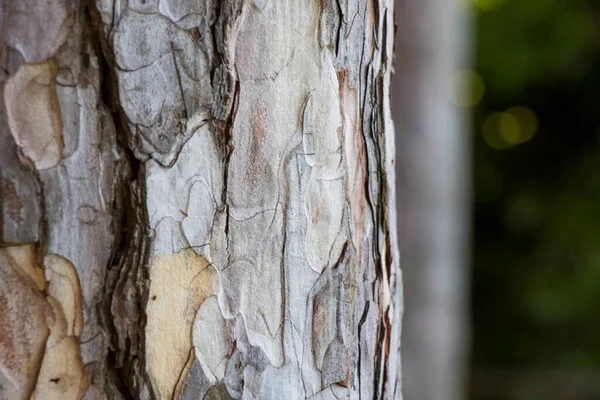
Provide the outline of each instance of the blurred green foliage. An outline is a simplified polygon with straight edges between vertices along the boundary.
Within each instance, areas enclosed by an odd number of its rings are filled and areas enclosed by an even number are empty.
[[[472,304],[474,339],[472,353],[473,369],[541,369],[600,370],[600,180],[600,149],[598,137],[600,118],[600,2],[577,0],[474,0],[477,8],[476,54],[475,69],[482,78],[486,89],[482,101],[473,111],[474,152],[474,218]],[[504,149],[494,148],[484,139],[483,128],[490,115],[515,106],[523,106],[535,111],[539,127],[532,140]],[[541,397],[519,397],[507,388],[505,395],[498,395],[497,399],[532,399]]]
[[[494,95],[513,96],[520,96],[525,89],[532,84],[555,79],[577,81],[588,67],[588,56],[591,49],[595,47],[597,36],[594,18],[585,1],[576,0],[474,0],[478,11],[477,66],[489,89]]]

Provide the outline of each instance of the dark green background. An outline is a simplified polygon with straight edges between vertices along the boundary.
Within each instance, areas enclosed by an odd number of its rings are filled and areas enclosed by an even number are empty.
[[[592,377],[600,368],[600,24],[600,1],[566,0],[477,0],[475,69],[483,79],[486,89],[482,102],[473,109],[474,160],[473,165],[474,201],[472,287],[472,318],[473,325],[471,397],[479,399],[600,399],[600,380]],[[537,113],[539,128],[532,140],[505,150],[492,149],[482,138],[482,123],[492,112],[503,111],[512,106],[527,106]]]

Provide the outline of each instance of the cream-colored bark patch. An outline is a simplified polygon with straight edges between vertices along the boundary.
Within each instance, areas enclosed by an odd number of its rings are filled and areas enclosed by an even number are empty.
[[[344,195],[344,184],[345,172],[342,166],[342,154],[343,138],[340,134],[341,120],[339,108],[338,88],[333,62],[329,56],[323,56],[324,61],[320,84],[308,100],[304,111],[303,124],[303,146],[307,163],[312,167],[310,179],[305,194],[304,204],[307,221],[305,245],[307,259],[313,270],[320,273],[329,265],[330,261],[337,259],[345,238],[341,235],[344,210],[346,206],[346,199]]]
[[[208,297],[199,309],[194,323],[193,332],[193,338],[196,355],[208,379],[214,384],[224,378],[228,354],[230,355],[233,347],[231,327],[223,317],[216,297]]]
[[[6,83],[4,90],[4,98],[6,106],[9,127],[13,137],[24,156],[34,164],[37,169],[46,169],[55,166],[61,160],[63,147],[61,113],[56,88],[57,63],[52,59],[43,63],[37,64],[23,64],[19,69]]]
[[[17,246],[11,246],[4,249],[12,258],[14,262],[14,266],[18,268],[19,271],[25,275],[35,283],[40,291],[46,290],[46,283],[42,268],[36,264],[35,257],[35,244],[31,243]]]
[[[89,380],[82,360],[79,341],[77,337],[68,335],[69,323],[63,311],[65,305],[51,297],[47,298],[49,305],[47,315],[47,321],[50,328],[50,336],[46,344],[46,350],[39,373],[35,390],[31,399],[49,400],[57,399],[81,399],[89,386]]]
[[[162,399],[171,399],[189,358],[192,347],[192,328],[196,313],[205,298],[215,293],[216,275],[213,269],[205,259],[190,249],[185,249],[175,254],[154,256],[150,278],[151,282],[147,307],[146,346],[146,361],[148,372],[156,385]]]
[[[67,336],[80,336],[83,326],[83,321],[81,297],[81,289],[78,276],[73,264],[66,259],[56,255],[49,255],[44,258],[45,275],[48,282],[48,288],[47,293],[59,301],[63,310],[67,325]]]
[[[71,336],[68,336],[53,348],[46,351],[40,372],[38,378],[38,383],[36,389],[32,398],[42,400],[82,399],[89,385],[89,380],[82,361],[80,351],[80,345],[77,339]]]
[[[35,244],[28,244],[0,249],[0,373],[8,384],[8,392],[0,391],[0,398],[29,398],[34,388],[33,399],[82,399],[88,385],[88,380],[81,357],[78,336],[82,329],[81,293],[77,274],[71,263],[59,256],[47,256],[45,260],[48,282],[44,282],[44,275],[41,268],[35,262]],[[44,290],[58,298],[43,295]],[[49,273],[49,264],[52,268]]]

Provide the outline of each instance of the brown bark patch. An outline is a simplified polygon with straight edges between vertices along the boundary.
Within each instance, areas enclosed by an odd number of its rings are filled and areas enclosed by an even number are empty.
[[[0,200],[6,208],[8,217],[16,224],[21,224],[24,220],[21,214],[23,207],[23,203],[21,199],[18,195],[12,183],[4,179],[0,179]]]
[[[44,296],[36,284],[22,271],[31,270],[34,266],[18,266],[19,258],[15,259],[6,249],[0,249],[0,371],[19,394],[19,398],[29,398],[34,388],[44,353],[46,341],[49,333],[46,323],[46,310],[47,304]],[[29,246],[15,246],[10,250],[17,255],[19,249],[29,252]],[[32,261],[31,257],[23,257],[20,259]]]
[[[356,90],[349,86],[347,69],[343,69],[337,72],[339,84],[340,112],[343,120],[344,143],[348,172],[347,194],[351,209],[351,219],[352,241],[358,253],[358,259],[362,260],[362,242],[364,230],[364,221],[366,202],[367,161],[366,148],[360,121],[358,100]]]
[[[260,182],[260,181],[266,167],[266,161],[263,156],[263,149],[265,142],[265,134],[267,117],[266,108],[260,107],[252,112],[252,124],[251,122],[252,133],[250,136],[250,153],[249,164],[246,170],[246,178],[249,184],[249,189],[252,193]]]

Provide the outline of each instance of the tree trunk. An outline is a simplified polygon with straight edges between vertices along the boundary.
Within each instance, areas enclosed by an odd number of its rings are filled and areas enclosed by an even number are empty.
[[[397,163],[399,244],[402,250],[402,263],[405,281],[405,318],[402,323],[404,396],[407,400],[461,400],[467,398],[466,387],[469,336],[468,293],[468,269],[470,149],[467,113],[455,103],[468,93],[453,93],[452,82],[469,64],[469,2],[460,0],[397,0],[398,27],[396,49],[395,75],[393,80],[394,118],[402,123],[398,130],[398,156]]]
[[[393,131],[388,100],[394,25],[391,0],[252,0],[51,0],[2,0],[0,172],[0,398],[72,399],[131,398],[153,399],[244,398],[269,399],[400,398],[399,335],[402,301],[395,233],[393,154]]]

